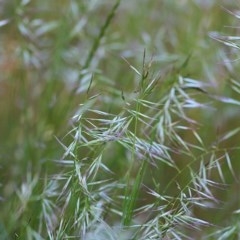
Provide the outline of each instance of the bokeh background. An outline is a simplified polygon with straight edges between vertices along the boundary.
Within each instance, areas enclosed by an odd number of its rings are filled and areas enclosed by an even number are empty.
[[[238,11],[240,7],[237,1],[211,0],[140,0],[122,1],[104,35],[87,69],[82,69],[104,22],[115,1],[103,0],[61,0],[57,1],[37,0],[1,0],[0,5],[0,135],[0,194],[1,200],[0,209],[0,231],[14,231],[13,229],[21,228],[21,219],[17,221],[21,211],[18,201],[18,189],[23,188],[23,184],[27,179],[37,175],[39,183],[63,170],[54,161],[63,157],[64,149],[56,138],[68,145],[71,140],[66,135],[72,128],[71,118],[80,104],[84,103],[93,72],[96,77],[91,95],[102,93],[107,96],[97,103],[96,109],[104,109],[112,113],[117,113],[121,105],[121,91],[127,97],[135,91],[138,79],[136,73],[129,68],[129,63],[137,69],[141,69],[144,50],[146,54],[146,61],[151,61],[151,73],[166,71],[180,65],[188,58],[187,66],[182,70],[181,74],[208,84],[210,93],[240,100],[240,94],[232,89],[232,80],[239,85],[239,49],[229,44],[216,40],[211,36],[240,36]],[[214,145],[226,132],[239,128],[240,105],[217,102],[200,95],[199,100],[213,104],[214,109],[189,111],[190,116],[201,124],[200,134],[206,146]],[[209,211],[196,209],[198,216],[219,225],[224,225],[224,221],[231,218],[233,210],[240,208],[240,184],[226,166],[224,173],[227,189],[216,191],[217,198],[222,202],[222,208]],[[238,176],[240,170],[239,153],[240,136],[237,131],[234,136],[219,144],[225,149],[232,148],[229,152],[234,170]],[[123,154],[116,146],[113,154],[110,150],[108,158],[110,168],[121,175],[125,171],[119,162]],[[165,185],[169,179],[163,175],[164,170],[160,170],[158,179]],[[187,142],[193,142],[192,135],[183,133],[182,137]],[[188,160],[178,156],[178,166],[184,166]],[[30,206],[29,211],[38,211],[36,206]],[[40,183],[36,191],[41,191]]]

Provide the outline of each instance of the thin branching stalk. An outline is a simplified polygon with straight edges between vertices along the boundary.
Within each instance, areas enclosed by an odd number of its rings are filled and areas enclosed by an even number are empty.
[[[99,46],[101,41],[104,36],[107,29],[112,21],[113,18],[120,4],[121,0],[117,0],[116,2],[109,13],[106,19],[104,24],[103,25],[100,29],[99,35],[98,35],[93,44],[91,49],[90,50],[85,62],[83,68],[84,69],[88,68]]]

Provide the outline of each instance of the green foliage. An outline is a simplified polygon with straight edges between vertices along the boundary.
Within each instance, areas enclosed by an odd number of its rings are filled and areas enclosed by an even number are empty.
[[[238,140],[240,135],[239,118],[240,92],[239,73],[239,33],[235,22],[239,17],[236,6],[230,0],[221,8],[218,1],[149,1],[139,0],[93,1],[63,1],[59,2],[22,0],[18,1],[3,1],[0,23],[1,56],[0,127],[0,188],[0,239],[105,239],[239,239],[239,175],[240,166],[238,159],[240,148]]]

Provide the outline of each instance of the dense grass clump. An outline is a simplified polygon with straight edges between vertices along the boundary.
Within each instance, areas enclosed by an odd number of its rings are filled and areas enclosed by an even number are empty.
[[[239,141],[240,131],[239,120],[240,112],[239,51],[238,6],[232,0],[226,3],[217,1],[148,1],[140,0],[126,1],[122,0],[110,1],[63,1],[59,2],[24,0],[20,1],[3,1],[0,23],[1,56],[0,61],[1,78],[0,83],[0,112],[1,116],[0,129],[0,190],[0,239],[82,239],[86,240],[127,239],[239,239],[240,227],[239,223],[240,205],[239,193],[240,149]]]

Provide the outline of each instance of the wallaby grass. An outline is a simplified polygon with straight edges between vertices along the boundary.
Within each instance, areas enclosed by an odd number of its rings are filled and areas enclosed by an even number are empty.
[[[0,97],[1,131],[1,190],[0,233],[1,239],[202,239],[239,239],[239,233],[239,147],[239,101],[240,85],[238,79],[239,34],[237,6],[231,1],[219,5],[219,1],[124,1],[76,1],[53,3],[46,1],[3,1],[3,13],[1,21],[1,67],[2,72]]]

